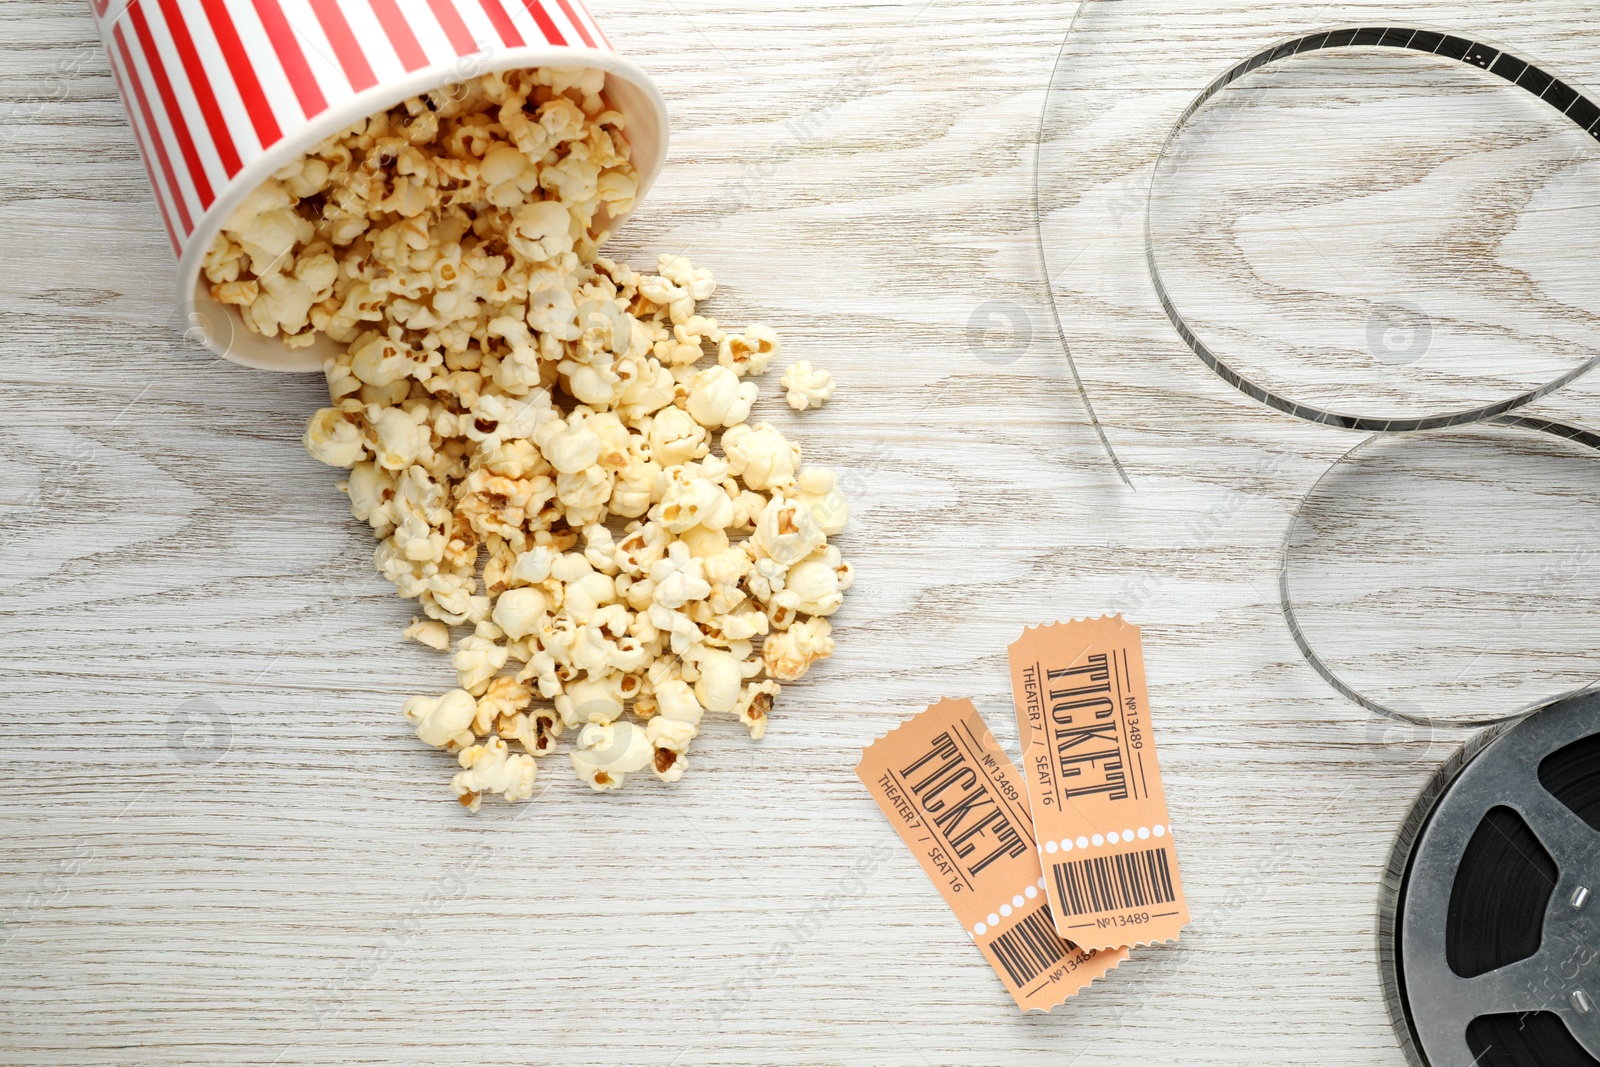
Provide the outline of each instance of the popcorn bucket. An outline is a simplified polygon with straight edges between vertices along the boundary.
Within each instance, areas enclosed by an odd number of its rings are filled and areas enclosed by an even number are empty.
[[[226,220],[252,191],[271,175],[343,128],[414,96],[498,70],[540,67],[588,67],[607,71],[605,98],[623,116],[642,199],[665,160],[669,126],[664,103],[648,74],[616,52],[579,0],[89,0],[178,262],[178,329],[235,363],[256,368],[297,371],[319,370],[332,341],[297,350],[247,330],[236,309],[213,302],[201,272],[204,256]]]

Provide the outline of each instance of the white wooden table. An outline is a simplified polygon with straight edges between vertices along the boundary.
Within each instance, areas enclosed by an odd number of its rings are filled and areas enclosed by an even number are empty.
[[[1137,491],[1114,476],[1073,393],[1049,316],[1033,242],[1032,148],[1052,62],[1075,4],[1064,0],[783,4],[768,0],[595,0],[611,38],[659,79],[675,122],[671,158],[650,200],[613,246],[636,265],[682,250],[717,270],[724,321],[766,320],[841,382],[823,411],[792,417],[770,387],[757,413],[793,431],[811,458],[846,471],[857,519],[840,541],[860,577],[838,622],[839,654],[785,694],[763,742],[728,721],[707,728],[683,782],[594,796],[558,764],[536,805],[467,815],[447,792],[448,759],[418,744],[397,712],[404,697],[449,684],[448,661],[397,636],[411,612],[370,569],[371,535],[298,442],[304,418],[326,398],[320,378],[251,373],[181,346],[170,334],[172,261],[83,0],[6,0],[0,7],[0,883],[0,1059],[6,1065],[307,1064],[1400,1064],[1376,978],[1376,887],[1394,832],[1421,783],[1468,731],[1391,729],[1330,691],[1299,657],[1278,611],[1277,549],[1297,499],[1357,437],[1273,415],[1228,389],[1181,347],[1143,282],[1136,205],[1162,132],[1200,85],[1263,42],[1322,24],[1413,19],[1489,34],[1600,86],[1595,12],[1577,0],[1395,5],[1129,0],[1093,4],[1070,55],[1044,156],[1052,273],[1080,370]],[[1158,736],[1194,920],[1180,944],[1149,948],[1053,1015],[1022,1018],[853,776],[859,746],[940,696],[969,696],[1014,746],[1004,646],[1028,623],[1119,610],[1143,624]],[[1456,227],[1486,217],[1491,260],[1548,195],[1595,203],[1594,146],[1551,119],[1527,134],[1514,93],[1467,73],[1371,60],[1379,86],[1350,97],[1399,148],[1349,177],[1351,195],[1406,189]],[[1592,270],[1600,230],[1575,209],[1553,231],[1575,249],[1544,274],[1524,269],[1527,331],[1562,328],[1571,350],[1599,347]],[[1595,594],[1591,554],[1542,599],[1573,612],[1566,659],[1501,658],[1501,676],[1581,670]],[[1507,287],[1444,242],[1405,253],[1406,271],[1456,279],[1460,305]],[[1242,204],[1239,286],[1264,291],[1284,249]],[[1263,103],[1289,142],[1320,127],[1292,89]],[[1537,409],[1581,423],[1595,396],[1582,382]],[[1398,137],[1395,116],[1425,120],[1440,106],[1444,132]],[[1017,325],[1013,340],[982,331],[989,319]],[[189,715],[215,727],[171,740]]]

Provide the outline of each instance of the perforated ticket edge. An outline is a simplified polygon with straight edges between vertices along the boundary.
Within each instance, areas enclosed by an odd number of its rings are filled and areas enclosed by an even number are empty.
[[[1049,1012],[1116,968],[1128,955],[1127,949],[1094,950],[1069,942],[1071,966],[1040,981],[1038,973],[1018,984],[1002,969],[1007,966],[994,946],[1040,915],[1046,918],[1046,931],[1055,932],[1021,777],[970,700],[963,698],[941,698],[865,746],[856,768],[857,775],[898,834],[1021,1010]],[[1017,834],[1027,846],[1009,863],[1014,872],[1019,868],[1032,878],[1012,876],[1003,883],[987,884],[981,895],[973,885],[964,897],[948,882],[940,861],[945,851],[928,835],[916,836],[928,813],[907,799],[904,806],[895,803],[882,783],[883,775],[918,754],[916,732],[924,728],[934,739],[943,715],[948,727],[965,724],[979,754],[988,758],[993,773],[981,772],[992,787],[998,778],[1013,787]],[[1008,900],[1006,890],[1018,891]]]
[[[1085,948],[1133,947],[1174,942],[1191,920],[1183,891],[1176,848],[1160,774],[1143,659],[1141,628],[1118,613],[1030,626],[1008,648],[1027,796],[1036,831],[1038,852],[1058,935]],[[1041,727],[1044,705],[1042,690],[1037,715],[1029,709],[1027,667],[1042,665],[1043,657],[1029,655],[1030,645],[1055,641],[1068,648],[1079,648],[1063,666],[1071,667],[1100,648],[1086,636],[1115,628],[1107,649],[1122,652],[1127,695],[1137,699],[1136,724],[1140,727],[1144,797],[1134,808],[1113,817],[1083,813],[1088,802],[1057,807],[1061,789],[1048,771],[1051,745]],[[1085,861],[1125,853],[1123,838],[1131,829],[1138,853],[1154,853],[1159,841],[1174,898],[1171,902],[1100,909],[1075,916],[1062,900],[1063,890],[1054,875],[1057,866],[1073,862],[1060,853],[1083,852]],[[1120,738],[1127,736],[1126,708],[1119,709]],[[1146,921],[1129,922],[1142,914]],[[1073,638],[1076,629],[1088,632]]]

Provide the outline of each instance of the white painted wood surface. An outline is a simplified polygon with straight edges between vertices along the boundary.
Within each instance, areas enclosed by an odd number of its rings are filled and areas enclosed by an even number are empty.
[[[1261,43],[1318,24],[1407,18],[1486,33],[1600,86],[1594,10],[1578,0],[1394,5],[1129,0],[1093,4],[1073,48],[1045,154],[1053,273],[1079,366],[1138,492],[1115,480],[1068,385],[1033,253],[1032,149],[1043,91],[1073,3],[915,0],[879,4],[596,0],[610,37],[658,78],[672,110],[675,143],[662,181],[613,249],[636,263],[681,250],[718,271],[720,317],[777,324],[791,349],[833,369],[841,390],[825,410],[792,417],[770,388],[759,413],[793,430],[811,458],[847,470],[857,519],[839,542],[859,568],[833,659],[786,693],[762,743],[725,721],[706,730],[685,780],[596,797],[557,765],[536,805],[466,815],[445,789],[449,762],[410,738],[398,704],[450,679],[447,660],[397,638],[410,612],[369,569],[370,535],[298,442],[302,421],[324,398],[320,380],[249,372],[181,348],[168,332],[172,262],[82,0],[5,0],[0,18],[0,830],[0,1062],[8,1065],[327,1064],[1400,1064],[1376,979],[1376,884],[1394,832],[1421,782],[1467,732],[1388,729],[1329,691],[1296,654],[1276,604],[1277,551],[1295,501],[1356,438],[1272,415],[1228,390],[1183,350],[1141,283],[1134,199],[1166,125],[1204,81]],[[1002,738],[1014,744],[1004,647],[1026,623],[1115,610],[1144,624],[1156,723],[1194,922],[1180,944],[1148,949],[1052,1016],[1021,1017],[851,773],[860,745],[941,695],[971,695]],[[1420,183],[1463,161],[1491,175],[1441,216],[1495,218],[1502,246],[1591,146],[1548,125],[1537,137],[1502,128],[1464,129],[1353,176],[1351,192]],[[1525,275],[1549,306],[1540,324],[1592,344],[1592,232],[1575,212],[1558,232],[1589,250]],[[1441,99],[1498,115],[1483,83],[1382,65],[1365,99],[1422,122]],[[1405,261],[1499,293],[1456,249],[1438,244]],[[1235,281],[1260,293],[1282,282],[1281,247],[1264,238]],[[214,752],[168,744],[174,715],[219,712]],[[1582,422],[1595,391],[1580,384],[1538,410]],[[1028,344],[982,343],[983,315],[1016,316]],[[1289,138],[1314,130],[1317,117],[1270,97]],[[1595,568],[1568,552],[1575,583]]]

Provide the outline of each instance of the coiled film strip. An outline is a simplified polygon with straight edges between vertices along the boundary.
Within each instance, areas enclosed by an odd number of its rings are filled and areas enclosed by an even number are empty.
[[[1193,118],[1225,88],[1252,72],[1290,58],[1310,53],[1365,48],[1389,49],[1439,57],[1485,70],[1540,100],[1600,142],[1600,104],[1577,87],[1508,48],[1459,34],[1419,27],[1363,26],[1327,30],[1295,37],[1260,50],[1213,79],[1183,110],[1162,143],[1145,200],[1144,235],[1146,269],[1164,313],[1185,346],[1224,382],[1263,405],[1307,422],[1383,435],[1425,432],[1489,423],[1520,427],[1600,450],[1600,435],[1550,420],[1517,414],[1518,410],[1566,386],[1600,366],[1598,354],[1546,382],[1488,404],[1414,417],[1377,416],[1331,409],[1293,399],[1251,380],[1210,348],[1189,325],[1164,281],[1158,262],[1152,217],[1161,164]],[[1314,648],[1296,614],[1289,579],[1290,541],[1307,506],[1327,477],[1326,473],[1300,500],[1280,550],[1279,587],[1281,607],[1290,633],[1305,660],[1334,690],[1370,712],[1413,724],[1428,724],[1437,719],[1396,709],[1365,695],[1346,682]],[[1050,277],[1039,190],[1039,149],[1043,143],[1051,92],[1047,92],[1041,115],[1034,164],[1035,217],[1038,252],[1051,310],[1075,385],[1095,431],[1120,478],[1131,487],[1132,482],[1095,413],[1067,344]],[[1450,720],[1458,726],[1508,721],[1561,697],[1544,696],[1506,713]],[[1083,0],[1075,11],[1052,70],[1051,90],[1069,41],[1089,0]],[[1333,464],[1330,473],[1378,438],[1367,438]],[[1578,687],[1566,696],[1585,691],[1593,685]]]
[[[1156,159],[1157,174],[1162,160],[1194,116],[1225,87],[1253,71],[1294,56],[1315,52],[1365,47],[1389,48],[1443,57],[1484,69],[1546,102],[1593,137],[1600,141],[1600,105],[1562,80],[1506,50],[1475,40],[1436,31],[1401,27],[1361,27],[1305,35],[1258,52],[1213,80],[1186,108],[1172,128]],[[1495,420],[1561,388],[1600,365],[1598,354],[1546,383],[1500,401],[1458,411],[1411,418],[1375,417],[1336,412],[1282,396],[1248,379],[1209,348],[1190,328],[1164,283],[1157,260],[1151,218],[1155,182],[1146,201],[1145,249],[1147,268],[1165,314],[1188,348],[1226,383],[1260,403],[1305,421],[1380,434],[1435,430]]]

